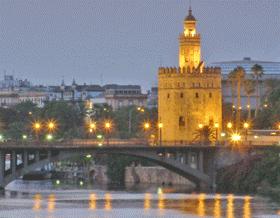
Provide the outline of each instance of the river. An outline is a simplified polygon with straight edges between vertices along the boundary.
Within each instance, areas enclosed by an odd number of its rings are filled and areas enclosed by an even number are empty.
[[[53,182],[49,180],[43,181],[28,181],[16,180],[7,186],[0,196],[0,218],[83,218],[126,218],[148,217],[152,218],[157,217],[176,218],[187,217],[211,217],[220,218],[224,217],[231,218],[242,218],[261,217],[265,218],[272,217],[280,217],[280,208],[274,204],[263,198],[248,196],[240,196],[228,194],[184,193],[187,191],[180,187],[176,188],[167,188],[152,186],[136,186],[125,188],[111,188],[92,185],[87,187],[83,184],[71,185],[58,181]]]

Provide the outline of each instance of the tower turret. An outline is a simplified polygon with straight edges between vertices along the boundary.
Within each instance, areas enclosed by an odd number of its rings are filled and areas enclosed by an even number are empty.
[[[189,10],[188,14],[185,18],[184,23],[184,30],[179,39],[179,65],[182,69],[183,67],[187,68],[189,67],[190,69],[197,68],[201,65],[201,61],[200,42],[200,36],[197,32],[196,27],[196,20],[192,13],[192,9],[190,7]]]

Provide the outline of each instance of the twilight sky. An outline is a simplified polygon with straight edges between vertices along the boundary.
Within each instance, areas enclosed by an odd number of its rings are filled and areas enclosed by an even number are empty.
[[[34,84],[60,84],[63,75],[67,84],[71,82],[74,77],[78,83],[91,83],[95,84],[106,83],[135,84],[143,85],[144,90],[155,84],[158,66],[177,66],[178,36],[183,27],[183,20],[187,13],[189,5],[189,0],[0,0],[0,77],[4,74],[5,69],[7,74],[13,74],[17,77],[30,79]],[[202,35],[202,51],[203,59],[208,63],[219,61],[241,59],[246,56],[261,60],[280,61],[280,0],[192,0],[193,13],[198,21],[198,30]]]

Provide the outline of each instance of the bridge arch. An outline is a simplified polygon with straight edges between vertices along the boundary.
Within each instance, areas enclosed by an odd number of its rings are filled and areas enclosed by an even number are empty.
[[[177,160],[166,158],[159,156],[155,150],[150,150],[146,151],[134,149],[133,150],[125,149],[86,149],[80,150],[77,149],[73,150],[60,150],[57,154],[53,156],[49,155],[46,159],[39,160],[29,165],[25,164],[23,168],[18,169],[13,173],[4,177],[2,182],[0,180],[0,186],[4,187],[5,186],[12,181],[37,168],[42,167],[50,162],[59,161],[67,159],[81,155],[85,155],[89,153],[94,154],[112,154],[130,156],[146,159],[159,165],[186,178],[197,185],[198,189],[202,183],[203,186],[210,187],[211,185],[211,179],[207,174],[202,172],[197,169],[192,168],[188,165]]]

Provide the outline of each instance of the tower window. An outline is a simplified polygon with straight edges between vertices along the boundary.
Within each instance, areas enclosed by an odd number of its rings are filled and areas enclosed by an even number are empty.
[[[167,94],[167,98],[169,99],[170,98],[170,94],[168,92]]]
[[[182,116],[180,116],[179,119],[179,127],[184,127],[185,125],[185,118]]]
[[[199,98],[199,95],[196,91],[195,96],[197,98]]]
[[[212,98],[212,93],[210,91],[209,96],[209,98]]]
[[[180,96],[182,99],[184,96],[184,95],[181,91]]]

